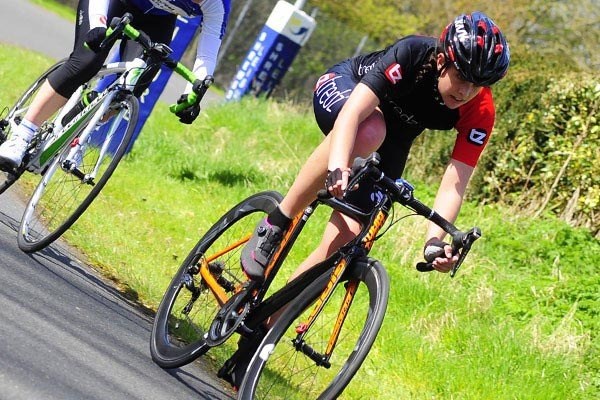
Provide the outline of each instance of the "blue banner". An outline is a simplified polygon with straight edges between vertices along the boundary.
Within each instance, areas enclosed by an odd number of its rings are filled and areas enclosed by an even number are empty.
[[[267,26],[264,26],[256,41],[248,53],[235,76],[233,81],[226,95],[226,100],[237,100],[246,94],[251,94],[257,96],[261,94],[268,96],[279,82],[292,63],[297,54],[300,49],[300,45],[275,31]]]
[[[276,5],[234,77],[226,94],[226,100],[238,100],[246,94],[269,96],[273,90],[279,83],[289,68],[300,49],[307,41],[316,25],[313,18],[286,1],[280,0]]]

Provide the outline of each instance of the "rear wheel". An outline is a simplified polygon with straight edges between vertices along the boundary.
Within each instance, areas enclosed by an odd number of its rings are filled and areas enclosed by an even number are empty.
[[[18,235],[18,244],[20,249],[26,252],[38,251],[53,242],[72,226],[93,201],[105,185],[126,152],[132,140],[139,113],[139,102],[132,94],[114,98],[105,114],[109,119],[93,132],[84,143],[79,143],[79,132],[71,144],[64,147],[51,163],[42,176],[41,180],[31,196],[24,213]],[[71,148],[81,144],[80,150],[75,155]],[[86,128],[87,124],[81,124],[80,132]],[[105,135],[111,139],[104,141]]]
[[[251,361],[239,392],[239,399],[335,399],[343,391],[365,359],[379,331],[385,314],[389,292],[389,281],[386,271],[380,263],[372,259],[359,259],[351,264],[314,322],[302,336],[296,330],[307,321],[315,301],[319,297],[328,281],[329,275],[325,274],[308,287],[288,307],[268,332]],[[349,307],[338,339],[329,358],[324,359],[340,308]],[[356,285],[355,297],[350,305],[343,300],[348,286]]]
[[[0,121],[0,144],[12,136],[14,128],[19,125],[28,110],[31,103],[37,94],[42,85],[50,74],[64,64],[66,60],[61,60],[52,66],[32,83],[32,84],[21,96],[10,110],[7,116]],[[0,193],[2,193],[7,189],[22,175],[26,167],[22,165],[14,169],[0,169]],[[27,155],[24,160],[26,162]]]
[[[221,307],[200,273],[200,267],[205,266],[227,297],[231,298],[247,279],[241,269],[240,258],[242,248],[253,232],[257,223],[276,207],[283,197],[278,193],[270,191],[256,194],[244,200],[221,217],[200,240],[188,256],[171,281],[157,310],[151,335],[150,347],[152,358],[162,368],[175,368],[187,364],[206,352],[209,346],[204,339]]]

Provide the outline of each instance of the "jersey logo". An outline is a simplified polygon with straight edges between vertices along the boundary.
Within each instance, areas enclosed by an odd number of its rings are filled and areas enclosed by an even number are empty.
[[[383,193],[379,190],[376,190],[370,194],[370,197],[371,201],[375,204],[379,204],[382,200],[384,197]]]
[[[483,130],[479,129],[472,129],[469,134],[468,139],[471,143],[478,145],[484,145],[486,137],[487,137],[487,132]]]
[[[395,84],[401,80],[402,78],[402,69],[400,64],[396,63],[395,63],[391,65],[385,70],[385,75],[388,80],[393,84]]]

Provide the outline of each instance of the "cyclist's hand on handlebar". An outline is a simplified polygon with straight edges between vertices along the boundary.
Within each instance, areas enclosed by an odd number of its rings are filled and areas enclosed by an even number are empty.
[[[200,105],[197,103],[195,103],[175,113],[179,117],[179,121],[185,124],[191,124],[198,116],[200,112]],[[188,103],[188,94],[182,94],[178,100],[176,104]]]
[[[448,244],[436,238],[431,238],[426,244],[424,250],[424,257],[427,262],[429,262],[434,269],[440,272],[446,273],[450,271],[458,260],[458,255],[453,253],[452,247]]]
[[[347,186],[350,173],[351,170],[348,168],[340,169],[342,168],[337,168],[333,170],[328,170],[325,185],[328,192],[333,196],[340,198],[342,197]]]
[[[87,32],[85,39],[85,44],[91,51],[97,52],[100,50],[100,46],[103,41],[106,37],[107,29],[106,27],[96,27]]]

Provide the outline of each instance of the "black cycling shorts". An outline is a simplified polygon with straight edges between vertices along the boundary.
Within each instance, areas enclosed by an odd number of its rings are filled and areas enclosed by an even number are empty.
[[[108,55],[110,49],[96,53],[84,47],[85,36],[89,30],[88,3],[95,0],[80,0],[78,6],[74,45],[73,50],[65,64],[51,74],[48,80],[53,89],[62,96],[68,98],[82,84],[88,81],[99,71]],[[126,0],[110,0],[107,18],[109,22],[115,17],[120,17],[127,12],[131,13],[133,17],[132,24],[137,29],[144,31],[153,41],[170,44],[175,27],[177,16],[173,14],[165,15],[154,15],[144,14]],[[142,50],[140,45],[130,40],[124,40],[120,46],[120,60],[130,60],[141,54]],[[153,77],[149,77],[139,89],[144,89],[148,87]]]

